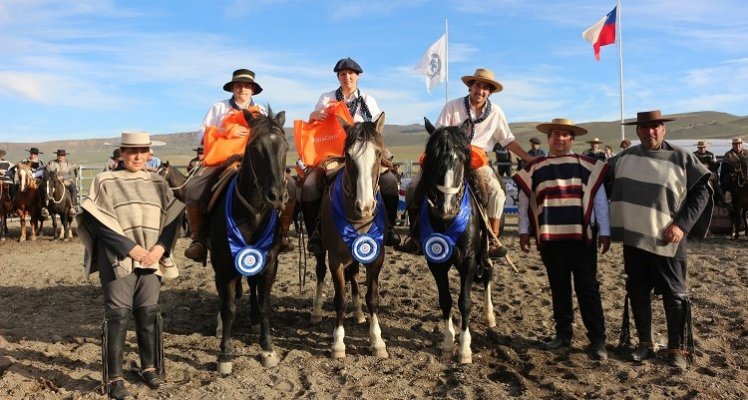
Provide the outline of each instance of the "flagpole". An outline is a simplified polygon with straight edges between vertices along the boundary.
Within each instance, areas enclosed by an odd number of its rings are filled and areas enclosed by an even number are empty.
[[[619,78],[620,101],[621,135],[622,142],[625,138],[624,113],[625,112],[624,105],[624,90],[623,71],[622,32],[622,22],[621,1],[617,0],[617,27],[618,31],[617,35],[618,43]]]
[[[445,105],[448,101],[448,80],[449,76],[448,72],[449,70],[448,65],[449,61],[449,57],[448,42],[449,44],[448,35],[448,20],[449,19],[445,18],[445,55],[446,53],[445,60]]]

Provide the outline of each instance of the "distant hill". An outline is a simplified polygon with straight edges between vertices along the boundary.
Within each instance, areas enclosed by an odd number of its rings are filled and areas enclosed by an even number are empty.
[[[672,139],[704,139],[729,138],[743,134],[748,134],[748,117],[710,111],[668,115],[676,120],[668,124],[668,137]],[[45,154],[40,157],[45,161],[52,160],[57,149],[65,149],[74,162],[91,167],[102,166],[114,148],[110,143],[118,143],[119,138],[72,140],[51,141],[42,143],[14,143],[0,142],[0,147],[8,152],[6,159],[13,161],[21,160],[27,156],[25,150],[32,146],[39,147]],[[422,151],[427,135],[422,125],[412,124],[410,125],[386,125],[384,131],[385,142],[398,160],[415,160]],[[161,135],[155,135],[153,139],[166,142],[167,146],[156,148],[156,155],[164,161],[168,160],[175,164],[186,164],[194,155],[196,136],[194,131]],[[617,152],[620,141],[620,121],[605,121],[579,124],[591,133],[578,139],[575,149],[580,151],[587,147],[586,140],[597,137],[614,147]],[[529,139],[534,137],[542,138],[542,134],[534,128],[539,122],[517,122],[509,125],[522,146],[529,147]],[[287,163],[292,164],[296,159],[291,127],[285,129],[291,147]],[[626,138],[636,142],[636,136],[633,127],[627,126],[626,131]]]

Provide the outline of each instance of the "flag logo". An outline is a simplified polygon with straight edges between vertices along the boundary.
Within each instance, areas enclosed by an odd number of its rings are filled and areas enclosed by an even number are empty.
[[[429,78],[433,79],[434,77],[438,77],[441,73],[441,69],[442,61],[440,55],[437,53],[433,53],[432,52],[428,70],[426,74]]]
[[[433,43],[423,55],[420,61],[413,69],[425,75],[426,86],[428,93],[434,87],[442,83],[446,80],[446,61],[447,56],[446,43],[446,36],[444,33],[437,41]]]

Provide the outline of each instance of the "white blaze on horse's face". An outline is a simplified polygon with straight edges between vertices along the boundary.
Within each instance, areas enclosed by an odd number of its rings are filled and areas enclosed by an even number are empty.
[[[447,170],[444,176],[443,185],[437,185],[437,189],[444,195],[444,199],[441,205],[443,215],[450,215],[458,211],[458,203],[456,203],[454,198],[459,192],[462,185],[462,182],[460,178],[462,175],[462,169],[456,154],[451,156],[454,158],[454,164],[458,167]]]
[[[358,141],[352,145],[349,151],[349,156],[355,165],[358,172],[355,184],[356,188],[356,199],[355,206],[361,217],[372,216],[376,208],[376,200],[374,196],[374,180],[372,172],[375,166],[375,163],[379,162],[377,157],[375,144],[371,142],[364,142]]]

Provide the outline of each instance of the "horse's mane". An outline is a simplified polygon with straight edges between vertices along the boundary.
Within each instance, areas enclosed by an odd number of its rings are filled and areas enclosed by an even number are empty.
[[[279,130],[285,138],[285,134],[282,127],[275,119],[276,116],[273,112],[272,108],[268,105],[267,108],[267,116],[261,114],[252,116],[254,117],[248,123],[251,129],[252,134],[254,137],[258,137]]]
[[[426,145],[424,165],[422,167],[422,171],[427,171],[427,173],[423,173],[421,178],[426,188],[431,188],[440,183],[435,180],[444,176],[448,170],[452,169],[460,162],[465,164],[464,172],[469,171],[470,157],[470,147],[467,138],[460,128],[455,126],[437,128],[430,136]],[[458,154],[455,160],[454,154]]]
[[[383,147],[383,140],[381,134],[376,130],[376,126],[374,122],[364,122],[362,123],[353,124],[346,133],[345,148],[349,148],[358,141],[367,142],[375,142],[378,146]]]

